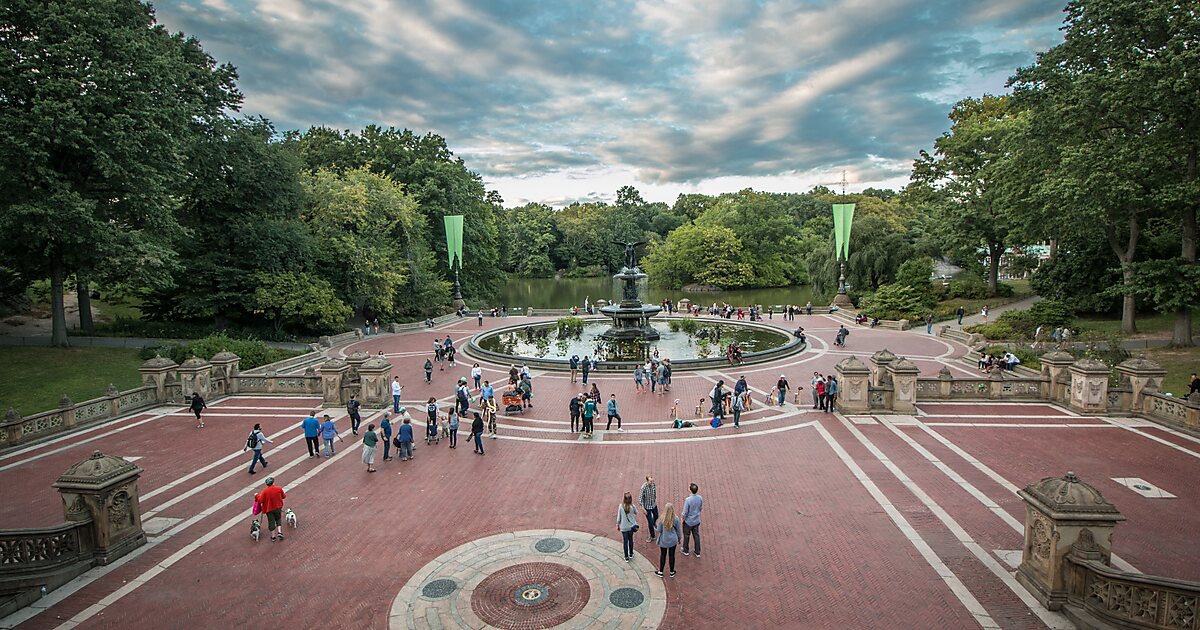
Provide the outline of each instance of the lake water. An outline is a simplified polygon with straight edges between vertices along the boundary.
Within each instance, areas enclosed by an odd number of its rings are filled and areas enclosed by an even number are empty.
[[[585,298],[589,298],[592,303],[599,299],[613,300],[620,297],[620,288],[617,282],[608,277],[596,278],[548,279],[510,279],[501,290],[501,301],[511,309],[538,308],[568,308],[573,305],[582,308]],[[743,306],[754,304],[768,306],[792,304],[805,305],[812,297],[811,286],[805,286],[708,292],[694,292],[642,286],[642,298],[645,303],[656,304],[668,298],[675,302],[686,297],[694,303],[705,305],[728,303]]]

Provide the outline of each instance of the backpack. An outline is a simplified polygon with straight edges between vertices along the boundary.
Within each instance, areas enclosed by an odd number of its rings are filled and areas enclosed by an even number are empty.
[[[252,431],[250,435],[248,436],[246,444],[246,448],[251,449],[255,449],[258,445],[259,441],[257,431]]]
[[[712,429],[713,428],[718,428],[721,424],[721,422],[719,416],[714,416],[711,422]]]

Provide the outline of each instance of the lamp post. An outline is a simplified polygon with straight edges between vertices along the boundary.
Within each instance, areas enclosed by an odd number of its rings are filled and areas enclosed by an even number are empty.
[[[845,278],[846,262],[855,204],[833,204],[833,209],[835,232],[835,252],[838,258],[839,268],[838,290],[833,301],[833,305],[842,308],[852,307],[853,305],[847,293]]]
[[[452,307],[459,311],[466,305],[462,297],[459,271],[462,265],[463,243],[463,215],[450,215],[443,217],[446,231],[448,262],[454,274],[454,279],[452,295]]]

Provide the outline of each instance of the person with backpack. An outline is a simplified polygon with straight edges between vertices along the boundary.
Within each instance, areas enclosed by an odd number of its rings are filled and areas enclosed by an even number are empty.
[[[521,398],[522,408],[532,408],[532,385],[530,375],[523,375],[518,385],[518,391],[520,392]]]
[[[580,360],[578,355],[572,355],[569,361],[569,365],[571,376],[571,383],[576,383]]]
[[[253,450],[253,455],[249,470],[249,474],[256,474],[255,467],[258,462],[261,462],[263,467],[266,468],[268,464],[262,454],[263,444],[272,442],[262,432],[260,424],[256,423],[253,428],[248,437],[243,452],[247,450]]]
[[[335,453],[333,442],[335,438],[344,442],[344,439],[339,435],[336,427],[330,415],[326,414],[323,416],[324,420],[321,426],[321,437],[324,443],[326,451],[324,457],[331,457]]]
[[[585,356],[582,362],[582,383],[587,385],[590,372],[592,368],[592,363],[589,356]]]
[[[423,366],[425,374],[425,380],[427,384],[431,383],[432,381],[433,361],[429,358],[427,358]]]
[[[205,400],[199,392],[196,392],[192,394],[190,405],[190,409],[194,414],[198,423],[197,428],[204,428],[204,423],[200,413],[207,407]]]
[[[304,433],[306,445],[310,458],[320,456],[320,451],[319,437],[320,431],[320,423],[316,418],[317,412],[314,410],[311,414],[302,421],[301,427]]]
[[[357,399],[356,395],[352,395],[347,403],[347,410],[351,423],[352,432],[354,435],[358,435],[358,429],[362,421],[360,411],[361,403]]]
[[[465,377],[460,377],[456,391],[456,405],[460,416],[466,414],[469,408],[469,391],[467,387],[467,381]]]

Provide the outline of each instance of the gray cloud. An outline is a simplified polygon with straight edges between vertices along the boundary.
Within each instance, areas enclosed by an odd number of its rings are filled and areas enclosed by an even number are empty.
[[[282,129],[323,125],[354,129],[373,122],[442,134],[473,169],[487,177],[508,178],[558,172],[572,174],[608,165],[628,169],[646,183],[684,183],[720,177],[794,174],[848,166],[863,176],[889,177],[946,128],[950,103],[983,90],[998,92],[1015,67],[1031,62],[1037,47],[1059,42],[1060,10],[1042,0],[1009,0],[970,4],[951,0],[835,0],[816,2],[697,0],[601,0],[597,2],[498,0],[182,0],[158,8],[160,22],[198,37],[215,57],[239,67],[246,112],[267,115]]]

